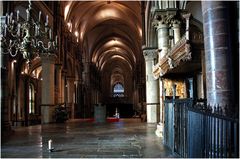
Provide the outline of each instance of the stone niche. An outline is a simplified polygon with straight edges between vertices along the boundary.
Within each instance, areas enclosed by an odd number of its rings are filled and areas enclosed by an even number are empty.
[[[168,79],[164,79],[163,82],[164,89],[162,90],[165,90],[165,99],[172,99],[173,95],[173,84],[177,85],[176,86],[176,98],[180,99],[185,98],[187,98],[186,88],[186,84],[184,80],[176,80]]]

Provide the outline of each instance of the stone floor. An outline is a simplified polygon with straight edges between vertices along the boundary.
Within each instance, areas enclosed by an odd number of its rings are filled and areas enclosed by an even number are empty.
[[[1,157],[16,158],[79,158],[148,158],[175,157],[168,148],[167,148],[161,143],[163,142],[161,138],[156,137],[155,133],[156,125],[152,124],[141,123],[139,119],[121,119],[120,122],[110,123],[101,123],[85,122],[78,120],[70,121],[64,124],[52,124],[31,126],[27,127],[15,128],[14,133],[7,138],[2,139],[1,152]],[[53,139],[54,152],[48,152],[48,140]]]

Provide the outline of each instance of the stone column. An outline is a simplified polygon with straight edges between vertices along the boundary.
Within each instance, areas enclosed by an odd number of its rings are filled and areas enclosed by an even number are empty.
[[[9,78],[8,80],[9,72],[9,62],[8,64],[9,59],[9,55],[7,53],[7,55],[2,53],[3,50],[1,46],[0,45],[0,50],[1,74],[1,89],[0,93],[1,99],[1,122],[2,122],[1,126],[3,134],[3,136],[7,135],[12,129],[11,130],[10,119],[10,111],[9,109],[10,105],[9,88]],[[3,25],[4,25],[5,21],[5,16],[2,16],[2,12],[0,18],[0,21],[2,27]],[[0,2],[1,6],[3,3],[4,2]],[[0,32],[1,30],[3,28],[1,27],[0,26]],[[3,36],[1,33],[0,36]]]
[[[61,90],[62,90],[61,94],[62,98],[61,103],[64,103],[66,108],[67,104],[66,106],[67,102],[67,84],[66,77],[66,73],[63,69],[61,74],[62,74],[61,80],[62,78],[61,85]]]
[[[158,21],[158,24],[156,25],[158,37],[158,49],[162,50],[161,51],[159,54],[159,60],[165,55],[167,54],[169,45],[169,35],[168,24],[165,23],[164,20]]]
[[[71,109],[71,119],[74,119],[74,97],[73,99],[74,93],[74,86],[75,88],[74,82],[75,80],[72,76],[71,78],[67,78],[68,87],[67,90],[68,94],[67,92],[68,96],[67,101],[69,108],[70,111]]]
[[[174,35],[173,31],[174,33],[173,28],[169,28],[169,48],[172,48],[173,47],[175,43],[174,42],[174,36],[173,33]]]
[[[159,87],[158,82],[159,81],[154,79],[152,71],[153,71],[154,59],[158,58],[157,57],[157,53],[156,49],[150,48],[143,48],[143,53],[145,58],[146,70],[146,98],[147,122],[150,123],[156,123],[157,121],[158,116],[157,116],[159,108],[158,109],[159,101],[159,94],[158,89]]]
[[[159,57],[158,61],[159,61],[168,53],[169,43],[169,26],[166,19],[164,15],[162,15],[160,21],[157,21],[155,22],[155,26],[157,30],[158,36],[158,49],[161,50],[158,57]],[[160,118],[160,121],[157,126],[155,133],[158,137],[162,137],[163,135],[163,130],[162,115],[163,105],[162,82],[161,78],[159,78],[158,82],[160,87],[158,87],[159,91],[159,95],[158,100],[160,112],[156,115]]]
[[[58,64],[55,65],[56,69],[56,79],[57,77],[56,81],[57,85],[56,84],[57,90],[57,95],[58,95],[57,99],[57,103],[60,104],[62,101],[62,97],[63,99],[62,94],[62,65]]]
[[[54,82],[55,64],[56,55],[50,54],[52,55],[45,54],[41,54],[40,57],[41,57],[42,67],[42,100],[41,98],[42,102],[41,113],[42,119],[41,119],[43,124],[46,123],[54,122],[53,116],[55,105],[55,101],[54,94],[55,96],[54,84],[55,86]]]
[[[202,73],[198,73],[197,76],[197,98],[200,99],[204,99],[204,93],[203,84],[204,86],[203,81],[203,77]]]
[[[163,87],[164,89],[163,85],[163,81],[160,77],[159,80],[159,98],[160,96],[159,100],[160,104],[159,102],[160,108],[160,114],[158,114],[160,119],[159,123],[157,124],[157,128],[155,132],[155,134],[159,137],[163,137],[164,125],[163,121],[164,115],[163,117],[164,111],[164,102],[163,104],[164,100],[163,98],[164,96],[164,92]]]
[[[82,81],[78,80],[74,82],[76,82],[76,100],[75,98],[76,102],[75,113],[75,118],[79,118],[80,116],[81,108],[80,110],[81,104],[81,96],[82,98],[81,91],[81,82]]]
[[[176,20],[174,20],[172,26],[174,33],[174,44],[175,44],[181,39],[180,30],[180,21]]]
[[[145,5],[143,1],[141,3],[141,10],[142,24],[142,45],[145,45],[146,44],[145,29]]]
[[[191,13],[187,13],[189,14],[184,14],[183,16],[186,20],[186,34],[185,32],[186,36],[186,39],[189,40],[189,22],[191,15]]]
[[[0,16],[4,15],[3,14],[3,1],[1,1],[0,4]]]
[[[214,1],[202,1],[203,26],[204,26],[205,61],[206,71],[206,81],[207,97],[207,101],[211,106],[215,106],[217,104],[222,108],[226,105],[231,105],[233,100],[232,99],[233,95],[231,85],[232,81],[231,70],[231,62],[230,64],[231,56],[231,52],[229,26],[229,20],[228,11],[229,9],[227,5],[228,2]]]

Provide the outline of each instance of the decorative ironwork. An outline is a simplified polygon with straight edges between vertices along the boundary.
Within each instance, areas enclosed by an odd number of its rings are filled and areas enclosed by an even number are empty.
[[[214,106],[206,103],[207,101],[202,99],[195,104],[192,99],[174,99],[170,100],[164,100],[165,112],[165,121],[164,140],[165,144],[181,157],[196,158],[194,157],[203,158],[210,158],[219,157],[223,158],[234,157],[239,158],[239,141],[238,143],[239,135],[239,121],[238,116],[235,116],[233,111],[229,111],[235,106],[226,106],[223,108],[218,104]],[[235,114],[238,114],[238,110],[235,110]]]
[[[1,27],[2,29],[1,36],[1,43],[2,51],[0,51],[4,54],[9,54],[13,57],[20,53],[23,55],[23,58],[28,60],[29,61],[39,54],[44,53],[49,54],[53,54],[55,51],[57,47],[57,42],[58,40],[57,35],[54,39],[53,36],[52,30],[50,27],[48,23],[48,15],[46,16],[46,20],[45,24],[41,24],[41,10],[39,13],[39,17],[38,21],[35,22],[31,16],[31,9],[32,11],[31,5],[31,1],[29,0],[29,4],[27,9],[26,10],[27,15],[26,20],[21,21],[19,17],[19,11],[17,11],[16,18],[14,21],[14,17],[13,13],[7,14],[6,13],[5,22]]]

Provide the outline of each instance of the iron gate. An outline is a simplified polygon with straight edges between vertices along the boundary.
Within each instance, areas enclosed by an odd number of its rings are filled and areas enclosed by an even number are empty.
[[[174,152],[183,157],[187,157],[187,121],[187,108],[193,105],[193,100],[191,99],[176,99],[174,103],[174,121],[175,125],[174,130],[175,131],[174,136],[175,140],[174,141]]]
[[[190,99],[173,99],[171,100],[166,100],[164,101],[165,115],[164,134],[164,143],[177,154],[183,157],[187,157],[187,145],[186,141],[187,135],[187,127],[186,129],[187,123],[187,107],[191,106],[194,100]]]

